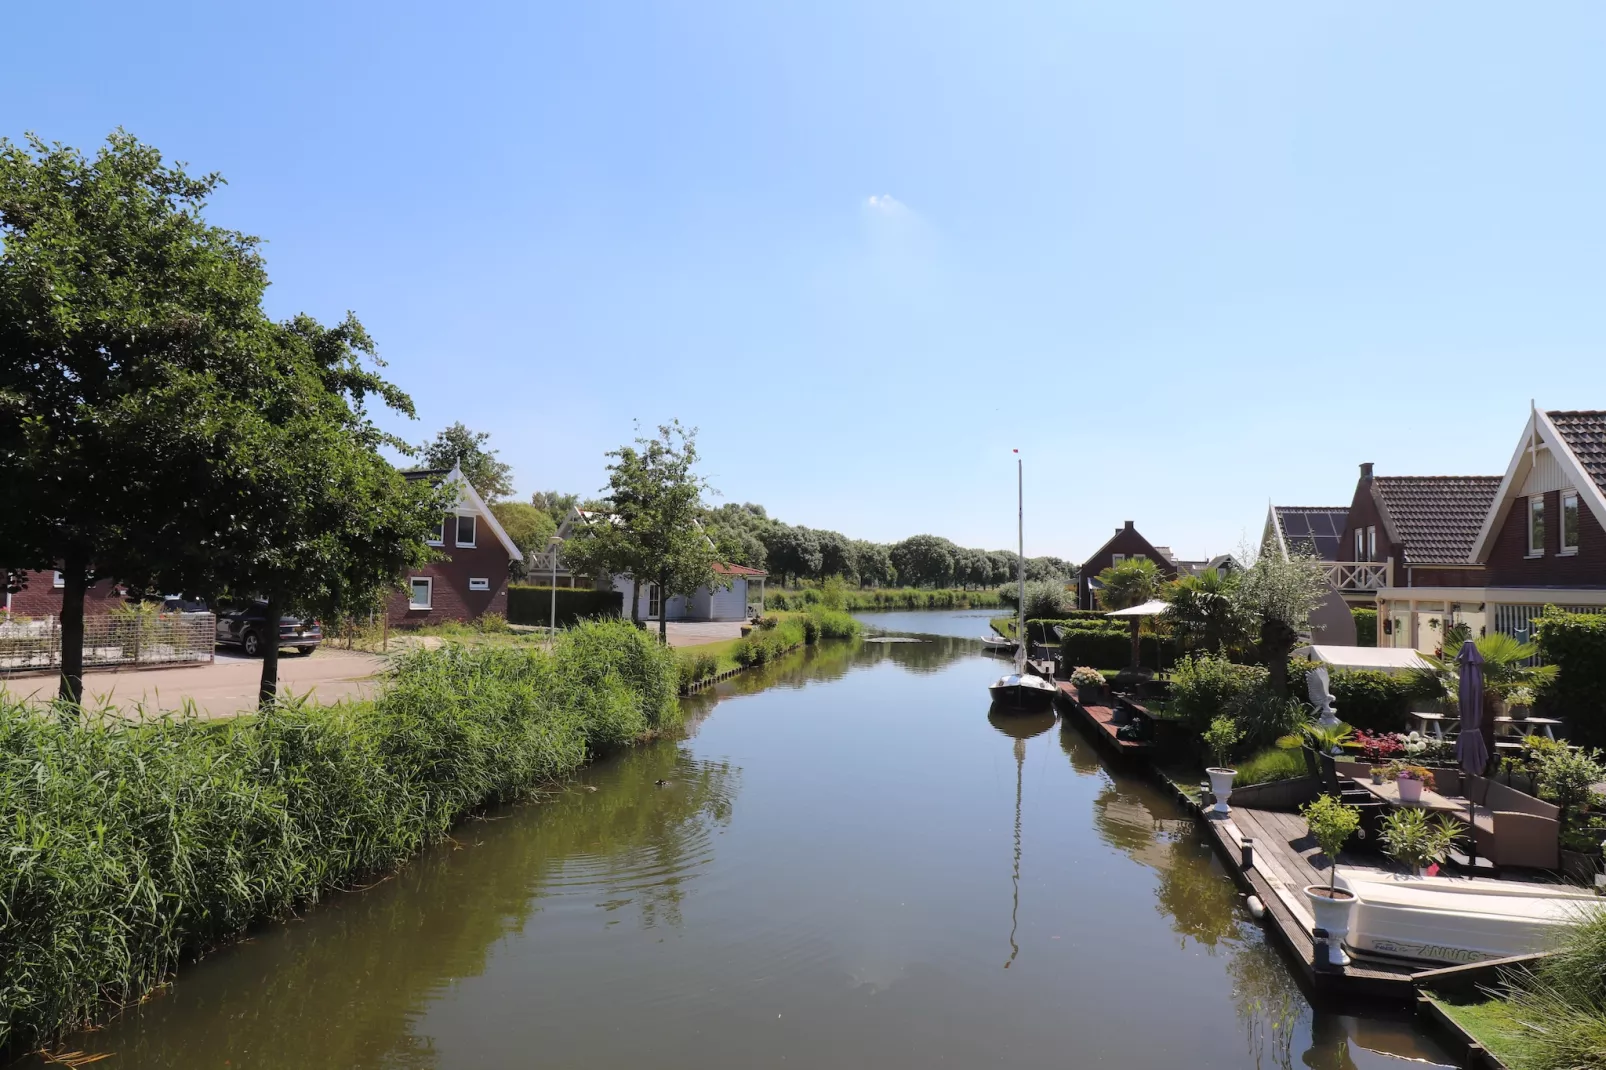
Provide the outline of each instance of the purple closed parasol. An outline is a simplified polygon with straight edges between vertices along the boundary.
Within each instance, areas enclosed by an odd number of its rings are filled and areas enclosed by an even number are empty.
[[[1457,756],[1462,770],[1472,775],[1482,775],[1488,763],[1489,753],[1482,728],[1484,679],[1483,659],[1474,642],[1469,640],[1464,643],[1459,657],[1460,669],[1459,684],[1460,730],[1457,742]]]

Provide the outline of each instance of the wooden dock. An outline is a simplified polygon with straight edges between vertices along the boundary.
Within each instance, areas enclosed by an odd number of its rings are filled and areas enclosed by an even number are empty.
[[[1268,924],[1303,969],[1306,978],[1317,991],[1409,1001],[1414,997],[1413,975],[1426,968],[1352,956],[1351,965],[1340,968],[1315,965],[1314,916],[1303,890],[1307,885],[1328,883],[1326,862],[1299,814],[1236,807],[1225,817],[1202,814],[1218,850],[1240,886],[1258,896],[1266,908]],[[1340,856],[1340,864],[1346,871],[1385,870],[1375,859],[1353,857],[1347,853]],[[1245,838],[1253,839],[1252,866],[1242,866],[1242,845]]]
[[[1059,685],[1061,702],[1064,707],[1074,710],[1099,741],[1110,746],[1118,753],[1125,755],[1141,755],[1153,749],[1153,744],[1147,741],[1127,740],[1119,738],[1119,729],[1127,720],[1120,708],[1100,705],[1084,705],[1077,700],[1075,687],[1066,681]]]

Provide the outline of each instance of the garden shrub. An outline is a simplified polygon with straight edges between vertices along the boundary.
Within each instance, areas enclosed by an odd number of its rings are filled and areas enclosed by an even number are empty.
[[[560,587],[555,589],[557,598],[557,621],[560,627],[567,626],[578,620],[622,616],[622,592]],[[528,626],[545,626],[551,622],[553,587],[512,584],[508,588],[508,622]]]
[[[1131,660],[1130,633],[1101,630],[1097,631],[1076,629],[1066,631],[1061,642],[1062,662],[1066,664],[1110,668],[1126,666]]]
[[[1239,692],[1228,701],[1225,713],[1234,720],[1241,733],[1243,746],[1247,749],[1261,748],[1298,729],[1305,723],[1307,707],[1297,699],[1290,697],[1280,697],[1273,691],[1268,675],[1266,679],[1259,680]]]
[[[1378,614],[1374,608],[1351,608],[1356,631],[1356,641],[1358,646],[1367,647],[1377,647]]]
[[[1234,780],[1235,787],[1294,779],[1307,775],[1304,759],[1297,746],[1291,749],[1276,745],[1259,750],[1249,758],[1236,762],[1237,775]]]
[[[1170,708],[1201,735],[1214,718],[1228,711],[1240,695],[1268,681],[1269,675],[1264,667],[1235,664],[1220,656],[1206,654],[1180,660],[1171,675]]]
[[[1337,715],[1346,723],[1357,729],[1372,732],[1401,732],[1410,730],[1410,711],[1415,696],[1413,679],[1406,675],[1395,675],[1375,670],[1329,669],[1329,686],[1333,694]],[[1290,695],[1302,701],[1309,700],[1307,674],[1317,666],[1310,659],[1294,659],[1289,662],[1288,685]]]
[[[1606,614],[1575,614],[1548,606],[1536,622],[1540,657],[1545,663],[1557,666],[1557,676],[1539,693],[1536,713],[1567,719],[1567,736],[1575,743],[1593,747],[1606,746]]]
[[[25,1050],[94,1019],[104,1005],[136,1002],[162,983],[186,956],[205,952],[259,924],[402,862],[480,806],[520,798],[570,772],[604,747],[680,723],[675,655],[630,625],[616,622],[582,624],[563,637],[552,652],[457,645],[407,654],[373,701],[324,707],[284,702],[254,717],[220,723],[174,718],[132,725],[115,714],[53,717],[0,695],[0,855],[8,860],[0,888],[0,1047]]]

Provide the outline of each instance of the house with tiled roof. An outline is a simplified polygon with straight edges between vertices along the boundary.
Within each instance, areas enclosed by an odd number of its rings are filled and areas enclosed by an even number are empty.
[[[1083,609],[1098,609],[1098,592],[1101,588],[1096,577],[1106,569],[1130,559],[1151,559],[1167,579],[1177,579],[1178,568],[1168,548],[1155,545],[1138,532],[1133,521],[1127,520],[1122,527],[1116,528],[1112,537],[1080,565],[1078,572],[1078,606]]]
[[[1391,585],[1377,591],[1380,619],[1386,626],[1380,642],[1431,649],[1432,634],[1449,621],[1464,621],[1477,633],[1499,631],[1525,640],[1531,636],[1531,622],[1546,605],[1598,610],[1606,607],[1606,411],[1533,411],[1524,426],[1504,476],[1471,477],[1459,485],[1435,488],[1395,487],[1392,493],[1406,515],[1400,526],[1407,545]]]
[[[1310,555],[1329,565],[1328,578],[1333,589],[1311,613],[1312,640],[1328,645],[1347,646],[1356,643],[1356,628],[1351,606],[1370,606],[1375,599],[1369,580],[1386,572],[1343,560],[1348,507],[1329,506],[1325,507],[1269,505],[1260,545],[1262,553],[1277,553],[1286,558],[1293,555]]]
[[[562,587],[589,587],[620,592],[625,614],[630,614],[631,599],[638,601],[636,616],[645,620],[657,620],[660,614],[668,621],[740,621],[762,612],[767,574],[764,570],[718,561],[713,569],[724,581],[724,587],[703,585],[689,595],[674,594],[665,601],[656,583],[638,583],[628,574],[593,577],[575,574],[563,564],[561,544],[572,538],[581,537],[595,525],[621,523],[616,515],[576,508],[570,510],[556,532],[557,546],[534,558],[530,570],[533,580]],[[714,544],[705,533],[702,537],[711,549]],[[700,533],[703,526],[694,519],[693,524]]]
[[[402,473],[410,481],[426,481],[434,485],[447,484],[455,493],[455,502],[426,540],[436,553],[435,559],[410,571],[404,578],[404,590],[391,596],[385,609],[391,626],[406,627],[455,621],[474,621],[488,613],[506,616],[510,562],[522,560],[522,555],[475,488],[469,482],[458,467],[450,469],[420,469]]]

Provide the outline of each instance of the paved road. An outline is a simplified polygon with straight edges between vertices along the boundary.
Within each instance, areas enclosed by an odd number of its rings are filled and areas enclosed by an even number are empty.
[[[255,707],[261,660],[219,651],[213,664],[119,672],[91,672],[85,676],[86,705],[116,704],[127,715],[136,715],[141,710],[179,709],[185,701],[193,702],[201,717],[222,717]],[[347,698],[372,696],[376,675],[387,666],[386,659],[365,653],[322,648],[310,656],[281,655],[279,673],[281,694],[300,696],[309,692],[316,702],[331,703]],[[47,676],[31,676],[0,681],[11,694],[46,701],[56,692],[56,678]]]
[[[666,636],[671,647],[689,647],[739,638],[745,621],[723,622],[671,622],[667,623]],[[647,624],[648,631],[655,631],[657,626],[654,621]]]

